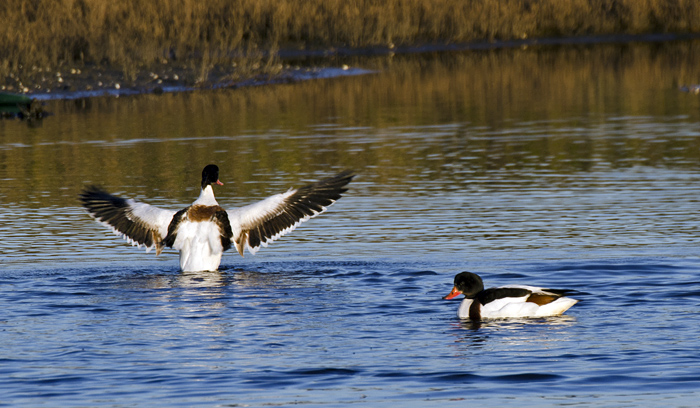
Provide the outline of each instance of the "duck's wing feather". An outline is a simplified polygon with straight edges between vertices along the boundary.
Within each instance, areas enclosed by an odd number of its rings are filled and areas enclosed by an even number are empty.
[[[326,211],[328,207],[338,200],[347,189],[345,187],[355,175],[350,171],[345,171],[334,176],[297,189],[291,189],[284,193],[274,195],[256,203],[228,211],[228,217],[231,225],[232,235],[231,240],[242,257],[245,247],[254,255],[261,246],[265,246],[282,236],[292,231],[300,224]]]
[[[490,288],[478,293],[477,298],[483,306],[496,301],[505,300],[511,303],[513,298],[521,298],[525,299],[534,292],[530,289],[532,287],[520,286],[508,286],[506,287]]]
[[[477,296],[480,302],[485,305],[492,302],[500,302],[503,304],[509,303],[513,304],[525,302],[534,304],[541,306],[554,302],[568,294],[574,292],[573,290],[549,289],[524,285],[509,285],[503,287],[486,289]]]
[[[145,245],[147,252],[156,247],[158,255],[162,248],[162,240],[167,236],[168,226],[175,212],[130,199],[126,199],[112,195],[97,186],[91,186],[85,188],[79,197],[87,211],[94,219],[110,228],[118,235],[122,236],[130,243],[139,247]]]

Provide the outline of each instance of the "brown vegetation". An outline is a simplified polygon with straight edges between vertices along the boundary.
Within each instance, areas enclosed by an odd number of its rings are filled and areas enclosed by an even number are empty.
[[[385,46],[424,43],[460,43],[485,40],[623,33],[631,34],[668,32],[681,33],[700,33],[700,2],[695,0],[350,0],[118,0],[2,0],[0,6],[0,83],[10,74],[30,75],[36,71],[54,71],[61,66],[78,67],[86,63],[116,68],[132,81],[144,67],[165,63],[189,66],[202,81],[211,67],[218,64],[239,68],[245,61],[252,72],[258,69],[265,53],[272,56],[278,48],[307,47],[315,48]]]

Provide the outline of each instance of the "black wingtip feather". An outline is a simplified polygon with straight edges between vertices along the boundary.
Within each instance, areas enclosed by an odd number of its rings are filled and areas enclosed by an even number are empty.
[[[257,226],[251,229],[248,238],[248,244],[250,248],[255,248],[263,244],[267,243],[284,230],[295,225],[299,221],[307,217],[313,217],[323,212],[336,201],[348,190],[345,186],[356,176],[352,170],[346,170],[336,175],[305,186],[298,189],[287,199],[284,207],[280,211]]]
[[[79,194],[79,198],[86,210],[94,219],[107,224],[137,243],[149,247],[154,245],[152,230],[145,226],[133,221],[129,215],[130,208],[127,200],[110,194],[98,186],[93,185],[85,187],[83,191]]]

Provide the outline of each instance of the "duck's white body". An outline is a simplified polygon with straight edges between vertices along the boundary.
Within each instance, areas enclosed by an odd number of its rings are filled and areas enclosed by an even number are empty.
[[[540,305],[532,302],[528,302],[529,295],[517,297],[506,297],[498,299],[481,306],[480,311],[480,315],[481,319],[522,318],[557,316],[562,314],[572,306],[578,302],[578,300],[566,297],[561,297],[548,304]],[[475,300],[464,298],[460,304],[457,312],[457,316],[462,319],[466,319],[470,318],[470,308]],[[524,288],[530,290],[534,293],[542,292],[545,289],[529,286],[509,286]]]
[[[483,282],[479,276],[470,272],[463,272],[455,276],[453,290],[443,299],[452,299],[460,295],[465,296],[458,309],[457,316],[462,319],[480,320],[485,319],[538,317],[555,316],[560,315],[579,301],[563,295],[571,291],[548,289],[523,285],[509,285],[496,288],[484,289]]]
[[[224,210],[215,199],[211,184],[223,184],[218,179],[218,167],[211,165],[203,170],[202,189],[199,197],[192,205],[178,212],[163,209],[133,200],[116,197],[96,187],[87,188],[81,195],[81,200],[91,216],[137,246],[145,245],[148,251],[155,247],[158,255],[165,246],[178,250],[180,257],[180,266],[183,271],[212,271],[218,269],[224,251],[234,245],[242,257],[245,249],[254,254],[257,250],[296,228],[299,224],[323,212],[338,199],[353,176],[349,171],[298,189],[291,189],[284,193],[274,195],[257,203],[230,210]]]
[[[177,235],[172,246],[175,250],[179,251],[179,259],[181,271],[212,271],[218,269],[224,252],[224,247],[221,242],[221,234],[219,225],[213,221],[193,221],[189,219],[184,219],[180,224],[177,231]],[[219,206],[215,198],[213,192],[213,187],[210,185],[202,189],[200,196],[191,206]]]
[[[223,255],[224,249],[220,239],[220,234],[219,227],[213,222],[191,222],[187,221],[182,223],[178,230],[177,237],[174,243],[173,248],[179,251],[179,259],[181,271],[210,271],[217,270],[220,264]]]

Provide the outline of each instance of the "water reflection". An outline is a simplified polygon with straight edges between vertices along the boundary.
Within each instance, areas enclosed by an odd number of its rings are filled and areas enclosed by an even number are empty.
[[[238,268],[225,268],[215,271],[181,272],[175,268],[171,271],[111,266],[106,268],[93,267],[79,274],[83,275],[87,273],[96,275],[89,279],[93,281],[110,280],[105,285],[116,288],[123,288],[136,291],[144,289],[152,290],[165,289],[196,289],[188,293],[212,294],[217,293],[239,293],[244,296],[251,291],[263,291],[271,293],[293,289],[316,288],[319,284],[318,278],[311,278],[308,273],[301,271],[296,272],[291,269],[285,269],[275,270],[268,267],[261,270],[250,270]],[[294,262],[276,266],[276,268],[293,268]],[[329,271],[321,271],[322,275]]]
[[[508,330],[521,328],[527,325],[565,326],[570,326],[576,322],[576,317],[567,315],[556,316],[541,318],[520,318],[498,319],[483,320],[479,321],[474,321],[467,319],[462,319],[457,323],[450,324],[456,328],[472,331],[477,331],[481,329],[498,330],[504,329]]]
[[[177,286],[185,288],[212,288],[225,286],[229,284],[225,275],[219,271],[207,272],[209,271],[204,271],[200,272],[184,272],[177,276]]]
[[[453,253],[535,249],[588,250],[595,248],[635,248],[651,245],[692,245],[698,238],[686,215],[695,212],[700,176],[700,98],[678,91],[678,83],[700,76],[700,41],[663,44],[611,45],[402,56],[361,60],[378,74],[268,87],[114,99],[104,98],[49,103],[56,114],[38,130],[10,122],[0,122],[0,200],[8,210],[0,216],[0,233],[10,242],[0,249],[0,262],[54,261],[57,255],[82,259],[107,258],[175,265],[172,253],[154,260],[108,235],[78,208],[77,195],[85,184],[100,184],[111,192],[175,210],[192,202],[199,192],[199,169],[211,162],[218,163],[224,184],[216,196],[225,208],[243,205],[350,167],[359,173],[346,197],[328,215],[303,226],[304,231],[281,240],[258,254],[296,254],[295,243],[307,254],[427,253],[437,247]],[[248,263],[230,254],[223,259],[223,267]]]
[[[567,315],[553,317],[526,319],[498,319],[478,321],[464,320],[449,324],[453,330],[449,331],[453,339],[452,349],[455,355],[466,358],[476,355],[481,355],[486,349],[490,354],[506,353],[518,355],[522,358],[534,358],[530,355],[535,351],[544,352],[546,356],[559,350],[566,348],[575,335],[572,330],[576,329],[578,322],[576,317]],[[492,364],[502,364],[497,357]]]
[[[678,84],[700,77],[700,41],[663,44],[611,45],[400,56],[389,59],[363,59],[362,63],[381,72],[375,75],[257,88],[115,99],[101,98],[51,103],[50,109],[57,114],[39,130],[8,122],[0,123],[1,200],[29,205],[72,204],[72,195],[57,194],[62,187],[75,194],[84,182],[131,189],[135,194],[189,200],[197,193],[197,170],[203,163],[218,162],[223,176],[234,184],[236,197],[265,194],[264,182],[287,187],[302,177],[329,173],[330,167],[368,169],[383,184],[401,184],[406,178],[435,179],[462,179],[506,172],[516,177],[536,180],[544,173],[567,174],[639,166],[697,169],[700,162],[700,101],[696,96],[678,91]],[[29,196],[38,191],[47,193],[29,200]]]

